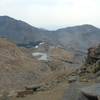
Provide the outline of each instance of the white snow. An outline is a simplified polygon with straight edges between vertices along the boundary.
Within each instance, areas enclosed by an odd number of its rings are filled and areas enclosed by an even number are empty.
[[[44,43],[45,42],[41,42],[40,44],[39,42],[39,45],[43,45]]]
[[[39,48],[38,44],[37,46],[36,44],[35,48]]]
[[[40,43],[33,48],[37,48],[35,49],[39,48],[39,46],[44,44],[44,42],[42,42]]]
[[[35,57],[38,57],[38,60],[46,60],[47,62],[48,58],[48,55],[45,53],[40,52],[36,52],[31,54]]]

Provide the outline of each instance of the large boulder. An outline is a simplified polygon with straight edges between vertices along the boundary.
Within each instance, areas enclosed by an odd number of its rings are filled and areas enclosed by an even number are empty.
[[[63,100],[100,100],[100,83],[96,84],[96,82],[94,85],[81,83],[76,82],[76,83],[69,84],[71,85],[66,89],[65,94]]]
[[[64,95],[63,100],[89,100],[86,98],[87,97],[83,95],[81,91],[81,87],[82,88],[86,86],[86,84],[81,84],[77,82],[75,83],[71,83],[70,85],[66,90]]]
[[[99,59],[100,61],[100,45],[99,45],[95,47],[93,47],[88,49],[88,53],[86,61],[87,64],[91,64],[96,63]]]
[[[100,83],[96,84],[95,84],[91,86],[85,87],[81,89],[82,94],[87,98],[89,99],[87,100],[99,100],[100,98],[99,99],[100,95]]]
[[[100,71],[100,45],[99,45],[95,47],[93,47],[88,49],[87,57],[85,63],[81,68],[80,71],[82,74],[87,73],[96,73]]]

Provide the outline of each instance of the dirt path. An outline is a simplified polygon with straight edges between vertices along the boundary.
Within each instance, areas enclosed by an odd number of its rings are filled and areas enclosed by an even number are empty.
[[[66,81],[64,82],[63,82],[58,85],[54,88],[47,91],[43,91],[36,93],[33,95],[28,96],[23,98],[13,98],[13,100],[62,100],[66,87],[68,87],[68,85]]]

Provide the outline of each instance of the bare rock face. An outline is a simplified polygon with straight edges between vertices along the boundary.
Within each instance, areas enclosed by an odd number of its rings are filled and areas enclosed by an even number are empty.
[[[77,83],[79,82],[75,83],[70,84],[70,85],[66,91],[65,92],[64,99],[62,100],[99,100],[100,98],[100,83],[96,84],[98,83],[92,84],[94,85],[88,84]]]
[[[99,100],[100,98],[99,99],[100,95],[100,83],[96,84],[95,84],[91,86],[85,87],[81,89],[82,94],[89,100]]]
[[[81,91],[81,88],[85,87],[85,84],[81,84],[77,82],[75,83],[70,84],[70,85],[66,91],[65,90],[65,94],[63,100],[88,100],[88,98],[84,95],[83,94]],[[91,100],[92,100],[92,99],[91,98]]]
[[[93,64],[97,62],[99,59],[100,61],[100,45],[96,46],[98,47],[90,48],[88,49],[88,53],[87,60],[87,64]]]
[[[99,72],[100,70],[100,45],[98,45],[98,46],[90,48],[88,50],[87,59],[86,57],[85,65],[81,68],[81,72],[84,73],[94,73],[94,74]]]

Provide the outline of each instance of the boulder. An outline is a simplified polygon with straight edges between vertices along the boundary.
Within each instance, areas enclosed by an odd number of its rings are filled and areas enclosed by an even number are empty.
[[[80,89],[85,86],[83,85],[85,84],[81,84],[77,82],[73,83],[69,84],[71,85],[66,89],[63,99],[64,100],[88,100],[82,93]]]
[[[100,83],[95,83],[94,85],[81,83],[77,82],[75,83],[71,83],[69,87],[66,89],[63,100],[100,100]]]
[[[100,45],[99,45],[95,47],[93,47],[88,49],[87,57],[85,61],[85,63],[80,69],[80,73],[79,74],[84,76],[88,76],[86,77],[90,78],[88,77],[91,73],[92,77],[94,74],[94,77],[96,73],[97,74],[100,70]]]
[[[96,100],[100,99],[100,83],[96,83],[96,84],[86,87],[82,88],[81,91],[83,95],[87,98],[89,99],[87,100]]]

